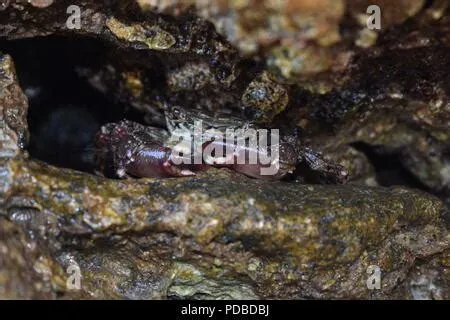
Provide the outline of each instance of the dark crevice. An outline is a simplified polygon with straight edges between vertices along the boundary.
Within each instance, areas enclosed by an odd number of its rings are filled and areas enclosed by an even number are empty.
[[[432,191],[425,185],[413,174],[404,166],[400,158],[400,150],[392,150],[382,146],[372,145],[362,142],[358,142],[351,144],[351,146],[366,155],[369,161],[375,169],[377,181],[379,185],[388,187],[389,186],[400,185],[418,189],[428,192]]]
[[[0,41],[0,50],[12,56],[15,63],[20,85],[29,99],[28,121],[30,133],[30,140],[27,149],[31,156],[57,166],[92,172],[94,168],[91,142],[94,135],[104,123],[118,121],[124,118],[138,119],[143,116],[133,109],[126,109],[111,97],[101,94],[90,86],[77,72],[78,66],[91,66],[103,63],[111,49],[104,43],[96,39],[53,37],[48,37],[11,41]]]

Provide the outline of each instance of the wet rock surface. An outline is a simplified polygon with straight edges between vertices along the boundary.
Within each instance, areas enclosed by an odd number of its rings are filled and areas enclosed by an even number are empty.
[[[449,106],[449,31],[447,7],[441,0],[426,5],[421,1],[403,2],[394,8],[380,0],[389,26],[375,35],[375,43],[361,47],[360,1],[350,9],[343,0],[332,10],[327,1],[286,1],[291,13],[283,16],[284,9],[261,5],[250,20],[246,19],[253,9],[229,2],[230,11],[215,10],[215,1],[205,8],[187,9],[180,5],[154,8],[143,1],[80,1],[81,29],[66,28],[68,1],[10,1],[5,8],[0,7],[0,286],[0,298],[13,298],[250,299],[267,298],[300,299],[304,298],[449,299],[449,199],[450,167]],[[299,131],[301,139],[350,171],[352,181],[345,185],[315,185],[289,181],[267,181],[252,179],[225,169],[211,169],[188,178],[115,180],[93,175],[89,138],[103,123],[124,118],[163,127],[163,109],[168,102],[209,114],[229,114],[270,127]],[[241,32],[234,34],[222,24],[235,9],[238,21],[253,21],[252,26],[235,25]],[[381,289],[368,289],[368,268],[375,266],[381,269]],[[290,34],[264,28],[264,20],[273,15],[281,26],[289,21]],[[315,54],[304,54],[318,49],[326,58],[323,65],[313,69]],[[273,52],[283,52],[282,46],[291,50],[284,59]],[[80,289],[73,281],[73,274],[80,271]],[[303,39],[305,47],[295,47],[292,40]],[[298,67],[298,60],[305,59],[306,66]],[[36,49],[28,55],[24,53],[30,46]],[[58,69],[52,64],[62,61]]]
[[[440,252],[449,245],[448,233],[441,220],[445,210],[444,204],[432,196],[399,188],[388,189],[336,186],[302,185],[252,180],[224,170],[216,170],[187,179],[148,179],[136,181],[116,181],[55,168],[39,163],[17,159],[10,164],[14,179],[9,200],[5,207],[10,216],[28,210],[32,216],[28,231],[45,229],[42,234],[63,265],[68,267],[68,256],[80,266],[86,290],[95,297],[149,298],[164,297],[242,298],[249,297],[271,298],[306,297],[369,297],[373,294],[365,285],[367,266],[377,263],[382,267],[385,281],[378,296],[387,297],[416,261]]]

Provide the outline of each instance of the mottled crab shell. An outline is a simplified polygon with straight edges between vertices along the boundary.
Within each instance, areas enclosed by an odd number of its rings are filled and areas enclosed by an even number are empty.
[[[270,151],[273,146],[264,146],[236,145],[234,138],[231,142],[224,139],[215,140],[214,135],[210,136],[203,130],[214,129],[223,134],[227,129],[247,129],[251,128],[245,122],[234,118],[215,118],[202,114],[195,114],[178,107],[166,109],[167,126],[171,134],[181,133],[192,138],[200,139],[203,164],[194,166],[193,162],[175,165],[174,154],[179,154],[178,145],[171,140],[167,131],[126,120],[104,125],[96,138],[95,144],[98,150],[97,159],[102,172],[112,172],[116,177],[123,178],[128,176],[143,177],[178,177],[194,175],[194,171],[203,170],[206,165],[228,168],[254,178],[273,180],[280,179],[295,171],[297,164],[302,163],[321,183],[344,183],[349,176],[342,166],[328,162],[319,154],[314,152],[310,149],[299,145],[298,140],[290,137],[280,137],[275,154]],[[209,150],[223,150],[221,158],[212,153],[204,152]],[[196,126],[201,119],[202,123],[198,134]],[[257,159],[252,163],[250,159]],[[265,162],[260,159],[269,160]]]

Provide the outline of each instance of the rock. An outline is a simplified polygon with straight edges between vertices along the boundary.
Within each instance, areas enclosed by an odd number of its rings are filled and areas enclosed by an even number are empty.
[[[437,256],[436,257],[425,263],[415,267],[412,272],[412,276],[409,282],[406,282],[410,294],[408,298],[420,300],[449,300],[449,292],[448,288],[449,284],[449,251],[445,251]]]
[[[17,79],[11,57],[0,53],[0,175],[2,178],[0,182],[0,206],[6,194],[9,190],[12,182],[12,178],[9,171],[6,166],[9,161],[20,153],[20,149],[23,148],[28,137],[28,130],[26,120],[26,115],[28,107],[26,97],[17,82]]]
[[[59,264],[46,253],[44,247],[39,246],[39,244],[29,238],[21,227],[1,217],[0,222],[0,299],[55,299],[59,294],[64,292],[65,281],[63,272]]]
[[[349,169],[353,181],[371,185],[378,183],[382,185],[403,184],[429,191],[447,202],[450,196],[448,174],[450,160],[448,151],[450,139],[448,132],[450,111],[448,102],[450,91],[448,76],[444,66],[449,63],[448,20],[443,19],[425,24],[416,21],[407,27],[392,28],[380,35],[380,41],[372,47],[352,56],[345,69],[332,74],[338,81],[328,81],[324,89],[294,88],[290,97],[291,105],[286,112],[286,119],[305,130],[305,138],[318,149],[322,149],[333,161],[343,164]]]
[[[440,201],[427,195],[403,189],[365,188],[354,186],[319,186],[266,182],[249,179],[224,170],[211,170],[192,178],[159,180],[115,181],[17,159],[10,163],[15,183],[6,206],[8,212],[31,206],[43,216],[39,221],[46,226],[47,234],[43,237],[59,242],[48,247],[59,247],[59,255],[69,255],[80,266],[85,290],[95,297],[151,298],[171,296],[181,298],[191,297],[214,298],[226,297],[293,298],[356,298],[389,297],[399,281],[404,281],[417,259],[424,259],[449,247],[450,238],[441,220],[446,208]],[[377,264],[383,271],[383,289],[375,294],[365,286],[367,266]],[[43,228],[36,224],[31,229]]]

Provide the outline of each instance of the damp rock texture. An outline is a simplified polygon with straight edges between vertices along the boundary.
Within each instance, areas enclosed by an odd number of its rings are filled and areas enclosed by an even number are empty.
[[[74,9],[72,1],[0,1],[0,298],[84,299],[450,299],[450,220],[449,216],[450,154],[450,79],[447,71],[450,60],[450,13],[444,1],[377,1],[387,19],[381,30],[369,31],[364,27],[366,1],[286,1],[283,5],[272,2],[230,1],[193,2],[189,7],[185,1],[78,1]],[[252,179],[225,169],[210,169],[186,178],[116,180],[94,174],[88,132],[94,133],[103,123],[124,118],[163,128],[165,105],[177,105],[210,115],[231,115],[262,126],[297,132],[298,139],[322,152],[324,157],[344,165],[351,175],[346,185],[303,184],[296,180],[272,181]]]

